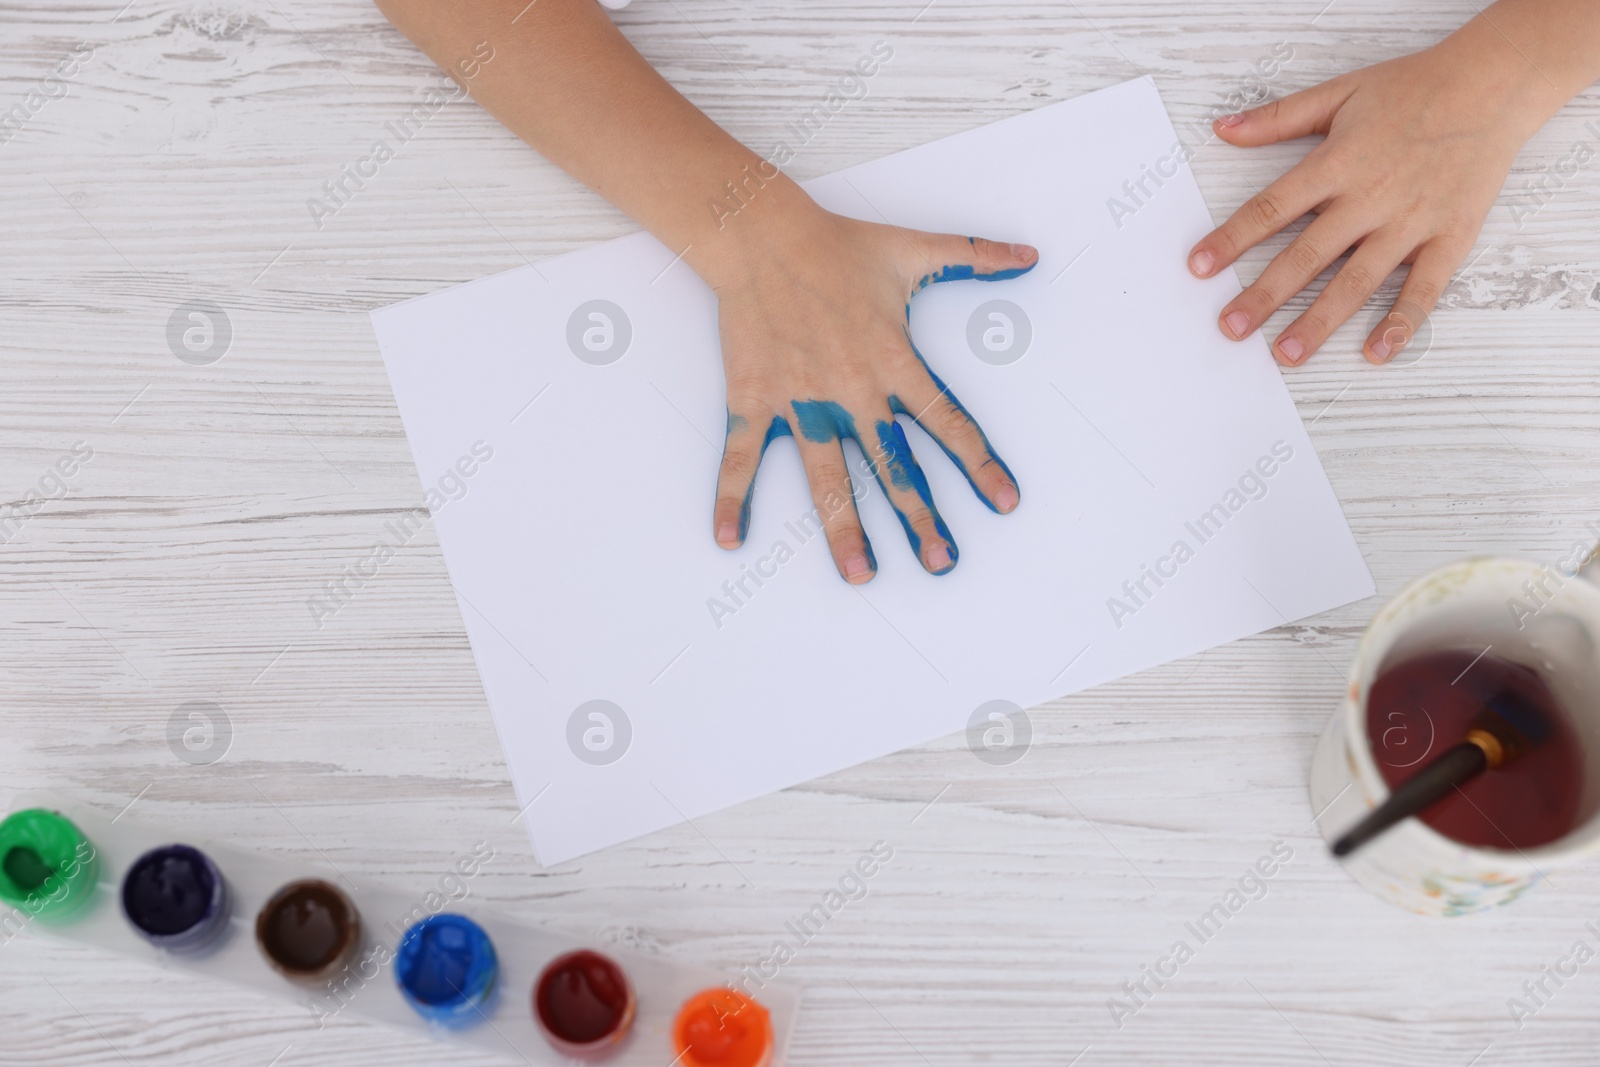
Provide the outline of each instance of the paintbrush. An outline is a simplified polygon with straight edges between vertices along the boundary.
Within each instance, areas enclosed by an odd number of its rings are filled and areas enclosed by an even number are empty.
[[[1385,801],[1332,845],[1334,856],[1344,857],[1406,818],[1418,814],[1456,788],[1488,770],[1505,765],[1546,740],[1551,729],[1548,719],[1536,708],[1513,692],[1501,691],[1487,701],[1483,710],[1474,718],[1464,739],[1396,788]]]

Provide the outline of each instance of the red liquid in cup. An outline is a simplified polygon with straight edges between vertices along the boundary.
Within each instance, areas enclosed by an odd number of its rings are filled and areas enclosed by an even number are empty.
[[[1422,821],[1441,834],[1469,846],[1507,850],[1529,848],[1558,840],[1577,826],[1584,781],[1584,760],[1574,726],[1541,677],[1532,669],[1494,656],[1467,651],[1429,652],[1386,669],[1373,684],[1367,704],[1367,730],[1376,765],[1391,790],[1465,738],[1472,722],[1493,695],[1508,691],[1542,713],[1552,728],[1546,741],[1500,767],[1486,771],[1420,813]]]

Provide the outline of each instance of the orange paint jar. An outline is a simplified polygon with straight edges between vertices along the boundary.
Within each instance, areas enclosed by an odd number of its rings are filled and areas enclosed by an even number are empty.
[[[697,993],[684,1003],[674,1023],[673,1036],[681,1067],[768,1067],[772,1059],[774,1041],[769,1012],[756,1001],[733,989],[713,988]]]

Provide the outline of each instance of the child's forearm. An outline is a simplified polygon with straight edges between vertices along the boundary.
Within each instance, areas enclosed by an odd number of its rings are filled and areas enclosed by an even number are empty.
[[[759,243],[777,243],[775,231],[798,224],[812,203],[797,185],[718,127],[657,74],[616,28],[595,0],[481,0],[466,4],[442,0],[376,0],[389,20],[448,72],[486,41],[502,61],[482,65],[469,86],[475,99],[524,141],[638,221],[715,287],[738,276]],[[735,224],[727,215],[729,181],[745,203]]]
[[[1515,72],[1531,105],[1529,137],[1568,101],[1600,78],[1600,4],[1592,0],[1498,0],[1458,30],[1446,43],[1467,44],[1480,56],[1497,59],[1503,69]]]

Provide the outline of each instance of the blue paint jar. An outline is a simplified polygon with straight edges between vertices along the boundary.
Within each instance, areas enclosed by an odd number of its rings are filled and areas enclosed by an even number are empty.
[[[498,960],[490,938],[478,924],[461,915],[446,913],[429,917],[411,926],[402,937],[395,956],[395,974],[404,998],[425,1019],[452,1028],[466,1027],[486,1017],[497,986]]]
[[[210,945],[228,925],[230,902],[225,880],[214,862],[199,850],[181,843],[158,847],[139,856],[130,867],[122,883],[121,898],[123,913],[132,927],[152,944],[172,952],[196,952]]]

